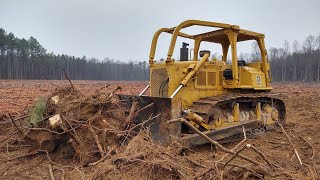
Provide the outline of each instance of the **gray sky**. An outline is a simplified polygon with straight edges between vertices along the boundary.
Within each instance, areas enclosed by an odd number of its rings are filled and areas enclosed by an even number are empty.
[[[225,1],[207,0],[175,0],[137,0],[133,1],[115,0],[12,0],[0,0],[0,26],[8,32],[12,32],[19,38],[35,37],[49,52],[79,56],[96,57],[100,59],[107,57],[124,61],[133,60],[148,60],[150,44],[154,32],[161,27],[169,27],[174,26],[187,19],[196,19],[234,24],[238,25],[242,28],[264,33],[266,37],[266,44],[268,48],[272,46],[280,48],[285,40],[289,40],[290,44],[295,40],[302,42],[308,34],[318,35],[320,31],[320,0],[292,0],[288,1],[280,0],[248,0],[244,1],[234,0]],[[164,57],[168,49],[169,37],[164,35],[158,46],[157,57]],[[193,28],[186,31],[191,33],[200,31]],[[241,47],[240,51],[246,51],[245,47]],[[180,47],[181,41],[178,41],[177,47]],[[174,57],[178,56],[176,51]]]

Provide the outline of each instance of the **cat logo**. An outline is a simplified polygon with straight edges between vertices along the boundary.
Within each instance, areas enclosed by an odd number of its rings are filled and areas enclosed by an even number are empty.
[[[257,75],[256,78],[256,82],[257,86],[261,86],[261,79],[260,75]]]

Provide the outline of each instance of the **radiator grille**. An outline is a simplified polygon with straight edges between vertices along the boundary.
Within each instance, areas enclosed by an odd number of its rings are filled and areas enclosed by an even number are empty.
[[[162,97],[168,97],[168,86],[169,80],[167,70],[164,68],[159,68],[161,69],[156,69],[152,70],[151,81],[151,96]]]
[[[206,72],[204,71],[199,71],[197,78],[197,85],[202,86],[206,86]]]
[[[208,86],[216,86],[216,72],[208,72]]]

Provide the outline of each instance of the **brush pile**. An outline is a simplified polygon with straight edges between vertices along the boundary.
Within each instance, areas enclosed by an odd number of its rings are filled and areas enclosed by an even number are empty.
[[[85,95],[78,91],[75,91],[69,88],[56,91],[48,98],[45,112],[43,118],[38,121],[34,119],[39,116],[33,110],[31,116],[32,127],[25,136],[30,139],[36,142],[38,148],[49,153],[57,151],[63,151],[64,158],[71,157],[78,160],[80,165],[85,165],[105,156],[108,151],[118,148],[123,140],[122,132],[124,132],[129,126],[130,122],[125,121],[130,109],[127,109],[124,103],[120,101],[118,97],[113,94],[120,88],[116,88],[112,93],[103,92],[101,89],[90,95]],[[34,109],[39,107],[36,105]]]
[[[148,129],[142,125],[139,129],[134,127],[140,126],[133,122],[132,108],[127,108],[126,102],[121,101],[114,93],[119,89],[118,87],[111,92],[105,92],[102,88],[89,95],[85,95],[78,91],[68,88],[59,90],[50,95],[46,101],[46,108],[43,107],[43,100],[38,100],[34,107],[30,112],[30,126],[22,133],[27,141],[32,143],[31,153],[27,153],[28,156],[44,152],[53,164],[64,168],[68,168],[70,164],[75,164],[75,167],[88,167],[97,166],[94,171],[83,176],[95,179],[100,177],[117,178],[121,179],[140,178],[146,179],[155,178],[176,179],[182,177],[192,176],[197,168],[205,167],[205,159],[202,159],[200,154],[188,157],[184,157],[180,156],[182,148],[179,143],[174,143],[167,147],[164,147],[153,143],[150,137]],[[152,116],[141,124],[153,118]],[[142,109],[136,109],[137,113]],[[64,173],[61,177],[65,177]]]

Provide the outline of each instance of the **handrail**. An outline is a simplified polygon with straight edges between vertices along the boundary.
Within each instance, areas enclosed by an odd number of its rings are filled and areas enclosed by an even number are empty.
[[[149,57],[149,63],[152,64],[154,59],[156,48],[159,36],[160,36],[160,34],[164,32],[172,34],[174,30],[177,27],[173,27],[171,28],[162,28],[156,31],[153,37],[150,50]],[[193,36],[183,33],[180,32],[178,35],[182,37],[189,38],[191,39],[192,37]]]
[[[177,38],[177,37],[179,34],[181,29],[195,25],[202,26],[210,27],[225,28],[232,28],[233,26],[229,24],[219,23],[206,21],[196,20],[187,20],[181,23],[175,28],[172,36],[170,45],[167,56],[167,60],[171,60],[171,57],[173,53]],[[238,26],[237,28],[239,28]]]
[[[228,28],[235,29],[239,30],[239,26],[222,23],[213,22],[197,20],[186,20],[178,25],[178,26],[170,28],[162,28],[155,32],[152,41],[149,56],[149,63],[152,64],[154,59],[157,44],[160,34],[164,32],[172,34],[172,36],[167,56],[167,60],[171,60],[172,55],[173,53],[177,38],[177,36],[186,37],[184,38],[194,39],[194,37],[195,36],[180,32],[181,29],[192,26],[196,25],[201,26],[211,27],[220,28]]]

